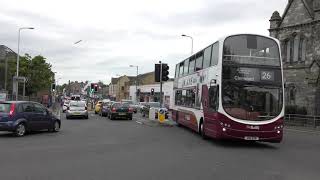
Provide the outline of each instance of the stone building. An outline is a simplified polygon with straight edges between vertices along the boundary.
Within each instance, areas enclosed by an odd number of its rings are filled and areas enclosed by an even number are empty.
[[[112,100],[116,100],[117,93],[118,89],[117,84],[118,78],[111,78],[111,81],[109,85],[109,98]]]
[[[302,108],[306,108],[308,114],[312,115],[315,114],[320,114],[320,84],[319,80],[320,76],[319,70],[320,64],[320,0],[288,0],[287,6],[282,16],[276,11],[272,14],[270,21],[270,36],[274,37],[280,40],[281,46],[284,71],[284,75],[286,86],[285,92],[286,105],[293,105]]]
[[[117,92],[116,96],[116,100],[119,101],[121,101],[123,99],[129,99],[129,89],[130,85],[134,84],[135,77],[133,76],[128,76],[124,75],[124,76],[119,77],[117,81],[117,86],[116,84],[117,89],[116,92]]]

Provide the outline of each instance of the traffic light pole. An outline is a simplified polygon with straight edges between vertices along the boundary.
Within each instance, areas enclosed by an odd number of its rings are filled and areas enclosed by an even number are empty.
[[[162,63],[163,62],[159,61],[160,65],[160,106],[162,109],[163,105],[162,90]]]

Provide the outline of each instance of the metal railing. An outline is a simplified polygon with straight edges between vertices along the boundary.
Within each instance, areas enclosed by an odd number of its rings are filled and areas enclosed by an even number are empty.
[[[285,117],[284,121],[285,125],[294,126],[311,127],[315,128],[320,127],[320,116],[305,115],[295,114],[286,114]]]

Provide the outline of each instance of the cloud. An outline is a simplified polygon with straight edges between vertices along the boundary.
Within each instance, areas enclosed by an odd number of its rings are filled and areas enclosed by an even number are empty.
[[[268,34],[269,19],[274,10],[283,10],[288,0],[269,0],[267,4],[263,1],[249,0],[226,0],[222,1],[198,0],[141,0],[131,1],[127,0],[107,1],[94,0],[88,1],[65,0],[47,1],[27,0],[29,1],[11,0],[2,2],[0,9],[0,43],[5,45],[16,51],[17,47],[17,35],[19,27],[28,26],[35,27],[35,30],[24,30],[21,34],[21,54],[28,53],[34,56],[40,54],[46,57],[61,78],[60,82],[87,80],[95,81],[100,80],[107,82],[113,76],[126,74],[135,75],[135,68],[129,68],[129,64],[138,65],[140,73],[153,71],[155,63],[161,60],[170,64],[170,75],[174,75],[174,65],[190,55],[190,40],[179,36],[184,33],[194,36],[194,52],[199,50],[214,42],[218,38],[229,33],[244,32],[255,32],[259,34]],[[78,45],[73,43],[79,40],[83,40]]]

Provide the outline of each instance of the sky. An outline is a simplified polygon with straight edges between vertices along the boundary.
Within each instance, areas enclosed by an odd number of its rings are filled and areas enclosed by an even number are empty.
[[[56,79],[59,79],[59,84],[70,81],[86,81],[96,82],[100,80],[106,83],[110,83],[111,77],[116,77],[120,75],[136,76],[136,68],[129,66],[134,65],[139,67],[139,74],[153,71],[155,63],[161,61],[170,65],[170,77],[174,76],[174,65],[191,55],[191,40],[180,35],[184,34],[194,37],[194,53],[213,43],[220,38],[229,34],[242,33],[251,33],[269,35],[269,20],[273,12],[277,9],[282,15],[288,0],[222,0],[122,0],[37,0],[0,0],[0,45],[5,45],[16,52],[19,27],[34,27],[34,30],[21,30],[20,54],[28,53],[33,56],[40,55],[46,57],[56,75]],[[81,39],[81,43],[73,44]]]

